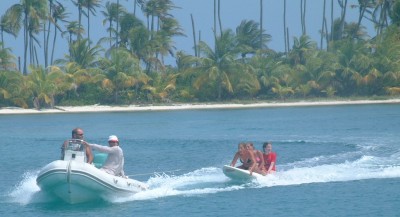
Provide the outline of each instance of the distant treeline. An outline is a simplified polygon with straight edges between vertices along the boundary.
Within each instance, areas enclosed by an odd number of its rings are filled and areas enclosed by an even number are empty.
[[[194,55],[175,50],[173,37],[185,35],[178,22],[169,12],[176,6],[169,0],[133,0],[134,10],[130,12],[117,2],[107,2],[101,13],[108,35],[93,44],[90,39],[90,24],[85,30],[82,23],[97,15],[96,9],[100,8],[101,0],[81,0],[73,1],[79,13],[77,21],[67,20],[73,18],[59,1],[37,0],[26,0],[12,6],[1,16],[0,29],[0,107],[13,106],[41,108],[59,105],[112,104],[227,101],[249,99],[296,99],[334,97],[364,97],[400,95],[400,0],[370,1],[358,1],[359,22],[346,23],[347,0],[334,1],[342,8],[341,16],[330,21],[331,29],[327,26],[329,14],[324,0],[320,47],[306,33],[306,23],[302,22],[303,35],[289,40],[289,29],[285,29],[285,51],[279,52],[267,47],[272,37],[263,30],[262,23],[245,19],[235,30],[223,29],[219,15],[220,0],[214,0],[214,40],[212,47],[205,41],[197,40],[193,22]],[[22,68],[3,38],[4,34],[18,35],[23,33],[24,55]],[[69,48],[63,59],[53,60],[55,44],[66,42]],[[376,28],[376,36],[369,37],[361,24],[363,19],[372,22]],[[176,58],[176,66],[166,66],[163,59],[168,56]],[[306,1],[301,1],[302,18],[306,12]],[[147,18],[144,22],[135,15],[140,12]],[[44,55],[44,62],[39,64],[38,55]],[[264,1],[260,0],[261,9]]]

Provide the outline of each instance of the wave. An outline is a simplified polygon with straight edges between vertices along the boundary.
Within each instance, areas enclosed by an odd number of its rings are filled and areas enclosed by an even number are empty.
[[[236,183],[225,176],[224,175],[221,168],[214,167],[202,168],[198,170],[177,176],[171,176],[164,174],[154,176],[147,182],[152,190],[140,193],[128,198],[119,198],[112,202],[124,202],[132,200],[144,200],[172,196],[186,196],[204,194],[210,194],[222,192],[240,190],[248,188],[261,188],[279,186],[286,186],[316,183],[339,182],[354,181],[366,179],[391,178],[400,178],[400,165],[393,165],[391,161],[386,161],[387,164],[382,164],[382,159],[378,157],[368,156],[363,156],[358,159],[351,162],[347,161],[341,163],[323,164],[311,166],[306,166],[301,162],[290,169],[278,171],[276,174],[270,175],[256,179],[249,183]]]
[[[150,200],[174,196],[189,196],[241,190],[248,188],[262,188],[278,186],[286,186],[316,183],[341,182],[354,181],[368,179],[375,179],[396,178],[400,178],[400,170],[399,153],[384,157],[368,155],[361,155],[357,151],[329,156],[314,157],[283,165],[278,165],[279,171],[275,174],[256,179],[248,183],[238,183],[231,180],[223,174],[222,167],[207,167],[176,175],[169,175],[165,173],[155,173],[145,182],[150,186],[150,190],[138,193],[129,197],[109,198],[107,200],[113,203],[118,203],[141,200]],[[24,173],[21,181],[12,189],[8,195],[10,202],[18,203],[23,205],[31,203],[44,203],[55,200],[41,193],[40,189],[36,184],[36,178],[39,171],[33,171]],[[332,159],[341,159],[341,162],[335,161]]]
[[[18,203],[22,205],[25,205],[30,203],[33,201],[44,202],[48,201],[47,198],[40,193],[40,189],[36,184],[36,178],[39,172],[40,171],[32,171],[30,172],[25,172],[22,176],[22,180],[13,187],[13,188],[8,195],[9,201],[10,202]]]

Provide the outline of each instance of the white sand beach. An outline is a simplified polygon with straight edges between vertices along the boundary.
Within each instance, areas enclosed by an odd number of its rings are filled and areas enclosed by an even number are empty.
[[[157,105],[138,105],[116,106],[97,105],[79,106],[57,106],[53,109],[44,109],[40,110],[32,109],[26,109],[15,107],[4,107],[0,108],[0,115],[11,114],[37,114],[60,113],[74,113],[97,112],[124,112],[147,111],[181,110],[202,109],[231,109],[250,108],[273,107],[307,106],[323,106],[346,105],[378,104],[395,104],[400,103],[400,97],[399,99],[377,100],[352,100],[344,101],[346,100],[336,101],[309,101],[287,102],[258,102],[246,104],[244,103],[208,104],[179,104]]]
[[[183,104],[155,105],[139,105],[117,106],[96,105],[80,106],[57,106],[53,109],[44,109],[40,110],[32,109],[24,109],[16,107],[6,107],[0,108],[0,115],[11,114],[37,114],[60,113],[73,113],[96,112],[124,112],[147,111],[181,110],[200,109],[231,109],[250,108],[273,107],[305,106],[324,106],[347,105],[381,104],[393,104],[400,103],[400,99],[390,99],[386,100],[370,100],[326,101],[309,101],[287,102],[258,102],[246,104],[244,103],[208,104]]]

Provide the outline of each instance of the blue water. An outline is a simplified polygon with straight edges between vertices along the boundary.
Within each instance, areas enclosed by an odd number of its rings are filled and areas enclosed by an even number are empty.
[[[400,104],[372,105],[266,108],[222,110],[198,110],[178,111],[68,114],[0,115],[0,163],[0,216],[103,216],[108,213],[117,216],[272,216],[400,216]],[[59,158],[61,141],[70,137],[71,130],[77,126],[82,127],[89,142],[104,144],[110,134],[116,134],[120,139],[125,155],[125,172],[131,177],[150,184],[151,190],[133,195],[127,198],[111,198],[105,201],[85,204],[69,205],[55,198],[43,195],[35,182],[39,170],[48,163]],[[259,149],[263,141],[272,141],[274,151],[278,153],[277,173],[248,183],[237,183],[224,176],[221,169],[223,165],[230,163],[240,141],[252,141]]]

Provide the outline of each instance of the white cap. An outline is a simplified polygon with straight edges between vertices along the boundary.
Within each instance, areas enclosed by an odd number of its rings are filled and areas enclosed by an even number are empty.
[[[118,136],[112,135],[110,137],[109,135],[108,141],[114,141],[119,142],[119,141],[117,137]]]

